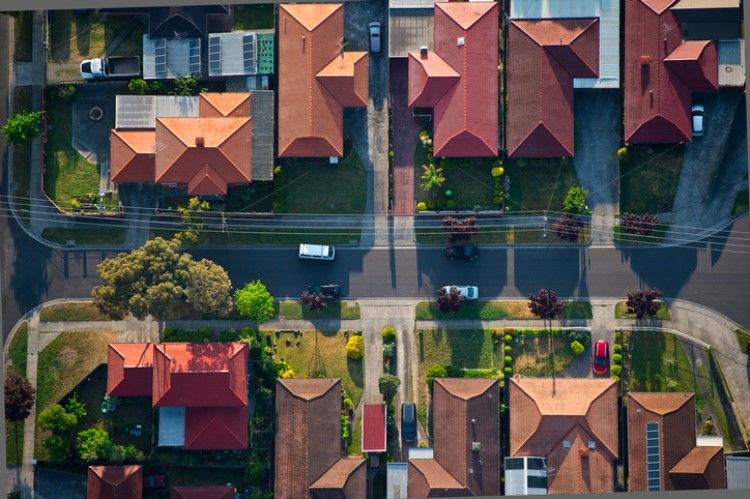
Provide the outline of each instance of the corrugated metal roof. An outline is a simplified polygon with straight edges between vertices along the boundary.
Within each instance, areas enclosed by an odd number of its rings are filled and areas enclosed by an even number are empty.
[[[264,181],[269,181],[273,179],[274,148],[274,91],[255,90],[251,92],[251,102],[252,138],[252,174],[253,180]]]
[[[433,44],[434,10],[432,4],[427,8],[400,9],[391,11],[389,17],[389,57],[407,57],[408,52],[419,51],[422,46],[426,46],[432,51]]]
[[[396,9],[430,8],[432,8],[436,0],[390,0],[388,5],[391,10]]]
[[[744,55],[745,49],[745,45],[742,40],[721,40],[717,42],[718,48],[719,74],[719,87],[742,87],[745,83],[745,59]]]
[[[574,88],[620,88],[620,7],[619,0],[512,0],[510,18],[515,19],[584,18],[597,16],[600,20],[600,31],[599,78],[574,78]]]
[[[209,76],[225,76],[254,75],[257,71],[257,36],[254,32],[244,31],[238,31],[229,33],[215,33],[208,36],[208,68]]]
[[[159,409],[158,446],[184,446],[185,440],[185,407],[161,407]]]
[[[186,38],[167,39],[161,38],[152,38],[144,33],[143,38],[143,73],[144,79],[171,79],[181,76],[189,76],[193,74],[201,75],[201,40]]]
[[[726,456],[727,489],[750,489],[750,457],[740,457]]]
[[[408,463],[387,463],[387,499],[407,499],[408,495]]]
[[[116,95],[116,129],[155,128],[155,117],[199,117],[199,96],[162,96],[146,95],[142,96],[132,95]]]

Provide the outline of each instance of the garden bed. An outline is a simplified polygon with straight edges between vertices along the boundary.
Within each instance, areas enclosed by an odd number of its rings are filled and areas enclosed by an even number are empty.
[[[528,300],[493,300],[489,301],[480,300],[465,302],[457,312],[441,312],[435,301],[421,301],[417,304],[415,312],[415,319],[427,321],[438,320],[530,320],[539,319],[528,309]],[[561,319],[571,320],[576,319],[592,319],[591,303],[584,301],[565,301],[565,308]]]
[[[102,312],[92,303],[64,303],[45,306],[40,313],[40,321],[44,322],[77,321],[111,321],[110,317]]]
[[[358,302],[354,301],[348,301],[328,300],[326,308],[320,310],[310,311],[300,301],[284,300],[275,304],[277,308],[277,315],[279,319],[294,320],[336,319],[347,320],[355,320],[360,319],[360,306]]]
[[[657,213],[671,211],[678,184],[681,171],[684,152],[684,144],[670,144],[668,145],[630,145],[625,159],[620,162],[620,212],[643,213]]]
[[[627,312],[627,304],[624,300],[616,303],[615,310],[615,319],[636,319],[635,314],[631,314]],[[645,319],[671,320],[671,318],[668,305],[664,302],[659,302],[659,307],[655,317],[650,317],[646,316]]]

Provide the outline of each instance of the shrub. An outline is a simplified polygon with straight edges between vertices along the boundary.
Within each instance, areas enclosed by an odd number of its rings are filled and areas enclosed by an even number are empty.
[[[421,201],[416,204],[416,210],[419,212],[427,210],[427,204],[423,201]]]
[[[354,408],[353,402],[349,397],[345,397],[344,399],[343,397],[343,405],[344,409],[348,411],[352,411]]]
[[[507,344],[512,342],[512,336],[508,334],[507,333],[504,337],[504,342]]]
[[[378,384],[379,392],[389,401],[392,399],[401,383],[399,378],[397,376],[390,374],[385,374],[379,378]]]
[[[267,321],[273,318],[275,311],[273,297],[262,282],[259,280],[246,283],[244,287],[235,291],[235,300],[237,309],[242,317],[248,318],[259,324]]]
[[[10,117],[2,127],[1,130],[10,142],[17,143],[27,142],[32,140],[41,134],[41,119],[44,114],[43,110],[38,112],[19,112]]]
[[[383,328],[381,332],[382,339],[384,343],[391,343],[395,342],[396,336],[396,331],[392,326],[388,325]]]
[[[95,461],[105,459],[109,459],[112,453],[114,445],[107,431],[97,428],[91,428],[86,430],[79,432],[76,438],[76,446],[79,458],[83,461]]]
[[[574,355],[578,356],[582,354],[585,350],[585,348],[578,340],[574,340],[570,343],[570,347]]]
[[[619,149],[618,147],[616,154],[619,160],[622,161],[626,159],[628,155],[628,148],[626,147],[620,147]]]
[[[58,87],[54,93],[55,97],[59,99],[68,101],[72,99],[76,92],[76,87],[73,85],[63,85]]]
[[[354,360],[360,360],[363,358],[364,350],[364,341],[362,335],[351,335],[348,340],[346,346],[347,358]]]
[[[509,355],[505,355],[504,357],[504,361],[506,365],[507,365],[511,364],[512,360],[512,357]]]
[[[395,343],[385,343],[383,346],[383,357],[388,360],[391,360],[395,355]]]
[[[612,361],[614,364],[618,364],[618,365],[622,363],[622,357],[620,354],[616,353],[612,355]]]
[[[73,394],[69,399],[65,407],[66,411],[70,414],[74,415],[78,420],[87,416],[86,404],[78,400],[77,394]]]
[[[621,353],[622,349],[622,345],[619,343],[615,343],[614,348],[613,346],[614,353],[618,354]]]
[[[60,404],[55,404],[46,408],[38,415],[37,420],[39,427],[45,430],[51,431],[56,434],[63,433],[67,431],[78,423],[78,418],[73,414],[68,413]]]
[[[164,86],[160,81],[156,80],[150,80],[148,83],[148,93],[153,94],[161,94],[165,93]]]
[[[265,475],[265,468],[264,464],[261,460],[254,459],[247,466],[245,471],[245,475],[252,485],[256,486],[262,486],[264,481]]]
[[[511,352],[512,351],[512,347],[509,345],[505,345],[504,347],[504,351],[506,354]]]
[[[513,372],[513,370],[512,368],[508,366],[503,369],[503,371],[506,377],[508,377],[512,376]]]
[[[342,414],[340,417],[341,421],[341,438],[344,440],[348,440],[350,435],[350,419],[348,415]]]
[[[611,367],[611,372],[614,376],[618,377],[621,375],[621,371],[622,369],[621,365],[615,365]]]
[[[457,206],[457,202],[453,199],[448,199],[445,203],[445,208],[449,210],[455,210]]]
[[[504,173],[504,168],[501,164],[497,166],[492,168],[491,173],[492,177],[499,177],[503,175]]]
[[[573,186],[568,191],[563,201],[563,210],[568,213],[575,214],[589,214],[590,210],[587,201],[587,197],[588,191],[580,186]]]
[[[219,341],[224,342],[235,342],[240,340],[240,333],[233,329],[226,331],[221,331],[219,334]]]
[[[149,85],[144,79],[136,78],[129,81],[128,86],[128,90],[132,93],[136,95],[146,95],[149,91]]]
[[[282,360],[275,363],[276,377],[283,379],[289,379],[294,377],[294,372],[290,365],[286,361]]]
[[[52,462],[62,462],[66,460],[68,456],[68,446],[62,437],[58,435],[52,435],[43,440],[42,445],[47,449]]]
[[[443,378],[448,376],[447,370],[444,366],[438,365],[433,365],[427,369],[426,374],[427,383],[430,389],[433,385],[433,383],[435,378]]]

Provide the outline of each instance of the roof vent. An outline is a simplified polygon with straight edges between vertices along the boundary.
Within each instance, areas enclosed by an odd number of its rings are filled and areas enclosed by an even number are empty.
[[[640,65],[648,65],[651,63],[652,59],[650,55],[642,55],[639,57],[639,61]]]
[[[428,46],[423,46],[420,46],[420,55],[422,59],[427,58],[428,54]]]
[[[204,147],[204,137],[202,136],[196,136],[195,141],[196,148],[197,147]]]
[[[563,447],[567,449],[571,448],[571,441],[567,439],[566,439],[564,440],[563,441]]]
[[[465,38],[463,37],[458,37],[457,40],[457,45],[458,47],[462,47],[465,46]]]
[[[478,452],[481,451],[481,442],[472,442],[471,446],[471,450],[474,452]]]

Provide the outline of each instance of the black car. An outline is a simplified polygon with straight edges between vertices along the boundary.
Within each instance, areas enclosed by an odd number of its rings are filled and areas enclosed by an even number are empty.
[[[321,293],[326,297],[336,299],[340,298],[341,294],[341,289],[340,285],[336,284],[328,284],[326,285],[312,285],[308,286],[307,291],[310,293]]]
[[[459,259],[466,260],[476,260],[479,256],[479,251],[477,247],[471,244],[467,244],[465,245],[450,245],[446,247],[445,253],[447,258],[451,260]]]
[[[414,403],[403,403],[401,407],[401,427],[402,441],[407,442],[413,442],[417,436],[416,417],[416,408]]]

